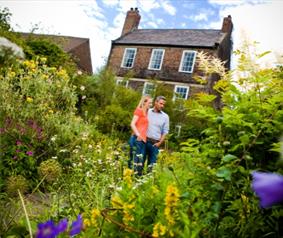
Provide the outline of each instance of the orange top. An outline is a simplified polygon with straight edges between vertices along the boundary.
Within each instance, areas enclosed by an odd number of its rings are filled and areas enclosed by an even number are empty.
[[[137,108],[134,113],[134,115],[138,116],[138,119],[136,123],[136,127],[140,134],[140,136],[145,143],[146,141],[146,135],[148,127],[148,120],[147,115],[144,115],[144,113],[142,109],[138,108]]]

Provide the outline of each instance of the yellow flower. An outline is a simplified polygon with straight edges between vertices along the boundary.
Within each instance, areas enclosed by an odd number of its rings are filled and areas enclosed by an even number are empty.
[[[128,169],[125,169],[123,174],[123,178],[127,185],[130,186],[132,185],[132,180],[133,170],[126,168]]]
[[[133,204],[124,204],[123,208],[126,210],[129,210],[134,208],[136,206]]]
[[[33,102],[33,98],[29,97],[28,98],[27,96],[26,101],[29,103]]]
[[[123,206],[123,220],[125,224],[126,224],[131,221],[134,221],[134,218],[132,214],[131,213],[133,209],[136,206],[133,204],[128,204],[124,203]]]
[[[85,228],[89,227],[91,224],[90,220],[89,219],[85,219],[83,220],[84,226]]]
[[[57,72],[57,74],[60,78],[61,77],[66,80],[68,79],[68,75],[66,71],[67,70],[61,69]]]
[[[11,78],[15,77],[16,73],[12,71],[13,72],[9,72],[8,75],[8,77],[12,77]]]
[[[166,192],[165,202],[166,208],[165,206],[164,214],[169,224],[173,225],[175,223],[174,218],[175,213],[175,209],[178,203],[180,195],[178,190],[175,186],[171,185],[168,185]]]
[[[176,206],[180,196],[178,190],[175,186],[171,185],[170,184],[167,188],[166,192],[166,196],[165,201],[166,206]]]
[[[31,60],[30,61],[28,60],[24,61],[23,63],[27,68],[32,70],[36,68],[36,64],[35,61]]]
[[[115,195],[113,197],[112,195],[111,202],[112,206],[115,208],[119,208],[123,207],[123,202],[119,196]]]
[[[91,225],[92,223],[95,227],[97,224],[97,219],[100,215],[100,210],[95,208],[93,210],[92,208],[91,215]]]
[[[127,211],[124,211],[123,214],[123,222],[126,224],[131,221],[134,221],[134,217]]]
[[[47,111],[51,114],[52,114],[55,112],[51,109]]]
[[[156,225],[155,223],[153,230],[152,237],[157,238],[165,235],[166,233],[166,226],[163,225],[159,223],[157,223]]]

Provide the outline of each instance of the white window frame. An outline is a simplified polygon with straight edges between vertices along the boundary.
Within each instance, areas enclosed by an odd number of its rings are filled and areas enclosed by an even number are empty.
[[[151,55],[150,61],[148,67],[148,69],[153,70],[161,70],[162,66],[165,53],[165,50],[163,49],[153,49]],[[161,61],[160,64],[159,68],[152,68],[151,66],[154,55],[154,51],[155,52],[157,51],[161,51],[162,53]]]
[[[142,95],[149,95],[153,96],[150,94],[146,93],[146,89],[147,85],[150,85],[154,87],[153,92],[154,92],[156,87],[155,86],[153,83],[145,82],[144,85]]]
[[[182,56],[179,68],[179,72],[190,73],[192,73],[194,69],[195,62],[197,53],[197,51],[188,50],[184,50],[182,54]],[[181,68],[183,68],[184,58],[186,53],[194,53],[193,63],[192,64],[191,71],[186,71]]]
[[[122,61],[121,63],[121,67],[124,68],[133,68],[136,55],[137,49],[135,48],[125,48]],[[125,62],[125,58],[128,50],[134,50],[134,55],[133,59],[132,64],[130,67],[124,66]]]
[[[117,79],[116,81],[116,85],[120,86],[124,86],[124,87],[128,88],[128,86],[129,80]],[[127,83],[124,85],[123,82]]]
[[[188,86],[179,85],[175,85],[174,92],[173,101],[175,101],[177,99],[187,100],[188,98],[190,87]],[[186,93],[185,98],[181,98],[176,95],[177,93],[177,88],[185,88],[187,89]]]

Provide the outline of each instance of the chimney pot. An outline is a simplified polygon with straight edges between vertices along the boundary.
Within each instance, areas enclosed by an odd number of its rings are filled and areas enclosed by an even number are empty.
[[[232,19],[231,15],[228,15],[228,17],[224,17],[221,31],[227,33],[231,34],[232,32],[233,26]]]
[[[137,6],[134,11],[133,9],[135,8],[130,8],[130,9],[127,13],[123,28],[122,32],[122,36],[138,28],[138,27],[140,20],[141,16],[140,15]]]

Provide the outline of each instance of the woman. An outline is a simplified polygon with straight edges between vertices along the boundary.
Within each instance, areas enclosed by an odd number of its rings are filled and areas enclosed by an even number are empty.
[[[128,164],[130,169],[131,167],[132,169],[132,161],[134,161],[134,172],[138,172],[137,173],[140,177],[142,174],[144,163],[143,159],[145,151],[146,135],[148,126],[148,122],[147,113],[152,103],[152,99],[150,96],[146,95],[141,98],[141,99],[134,113],[131,123],[131,128],[133,132],[131,137],[130,140],[130,159]]]

